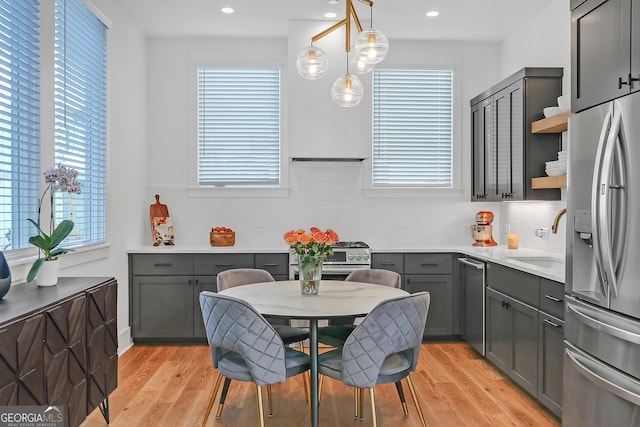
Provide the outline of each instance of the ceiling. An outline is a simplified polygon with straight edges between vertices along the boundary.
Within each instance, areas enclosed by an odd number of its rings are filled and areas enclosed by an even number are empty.
[[[339,0],[338,4],[330,5],[327,0],[114,0],[124,12],[147,36],[240,36],[287,37],[288,20],[327,20],[327,27],[345,17],[345,0]],[[373,10],[373,25],[392,39],[476,40],[481,41],[498,41],[502,40],[555,0],[375,0]],[[357,0],[352,1],[361,21],[368,21],[370,16],[369,7]],[[431,10],[438,10],[441,14],[435,18],[426,18],[425,13]],[[235,9],[235,13],[228,15],[219,10],[226,5]],[[337,18],[328,19],[323,16],[328,11],[337,12]]]

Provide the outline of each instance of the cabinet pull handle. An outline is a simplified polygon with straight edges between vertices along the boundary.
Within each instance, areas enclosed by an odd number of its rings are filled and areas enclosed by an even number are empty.
[[[435,263],[422,263],[419,265],[427,267],[430,266],[436,266],[439,264]]]
[[[230,267],[233,265],[231,264],[217,264],[214,266],[219,267]]]
[[[633,88],[633,82],[637,82],[640,81],[640,76],[638,77],[633,77],[631,73],[629,75],[630,88]]]
[[[275,263],[265,263],[264,266],[267,267],[276,267],[279,265]]]
[[[172,263],[154,263],[153,266],[156,267],[171,267],[172,265]]]
[[[507,309],[512,305],[506,301],[502,301],[502,307]]]
[[[191,286],[192,285],[192,281],[190,278],[188,281],[188,286]]]
[[[563,300],[564,299],[559,299],[549,295],[545,294],[545,298],[550,300],[554,302],[562,302]]]
[[[545,319],[542,321],[546,324],[551,326],[555,328],[561,328],[561,325],[559,325],[546,319]]]
[[[395,263],[393,262],[381,262],[381,265],[390,266],[395,266]]]

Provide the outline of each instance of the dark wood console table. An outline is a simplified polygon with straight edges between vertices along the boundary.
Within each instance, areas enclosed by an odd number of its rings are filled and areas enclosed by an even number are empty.
[[[68,277],[59,279],[58,285],[51,287],[39,287],[34,284],[25,284],[14,286],[0,303],[0,405],[50,405],[65,406],[65,426],[78,426],[96,407],[100,407],[105,420],[109,422],[108,396],[117,386],[118,361],[117,346],[117,281],[113,278]]]

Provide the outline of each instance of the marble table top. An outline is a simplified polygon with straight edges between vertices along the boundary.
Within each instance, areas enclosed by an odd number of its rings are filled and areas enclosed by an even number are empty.
[[[219,293],[244,300],[255,307],[257,311],[264,315],[285,317],[291,319],[326,319],[343,316],[365,316],[380,302],[390,298],[407,295],[406,291],[399,289],[376,284],[358,282],[321,280],[318,295],[302,295],[300,291],[300,282],[296,280],[249,284],[230,288]]]

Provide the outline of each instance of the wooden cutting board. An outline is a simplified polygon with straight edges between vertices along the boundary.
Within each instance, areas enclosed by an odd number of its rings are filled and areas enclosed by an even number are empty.
[[[150,205],[150,223],[153,243],[155,247],[161,243],[156,241],[155,242],[153,219],[155,217],[170,217],[167,205],[160,203],[160,195],[155,193],[155,199],[157,203]],[[173,242],[164,242],[168,245],[173,245]]]

